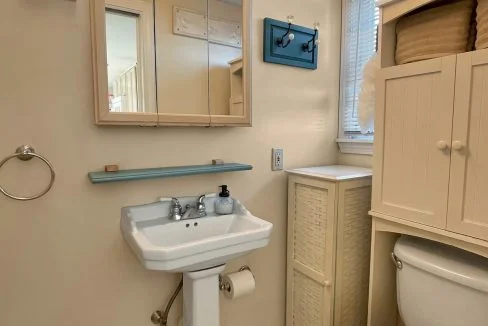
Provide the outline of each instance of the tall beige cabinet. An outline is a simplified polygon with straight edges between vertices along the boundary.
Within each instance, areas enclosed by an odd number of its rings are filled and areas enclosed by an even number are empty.
[[[287,308],[287,326],[324,326],[339,325],[344,326],[365,325],[367,318],[368,290],[371,230],[371,219],[368,215],[371,199],[371,170],[363,168],[343,166],[320,167],[289,170],[288,201]]]
[[[392,268],[391,254],[398,237],[403,234],[423,238],[447,244],[488,258],[488,48],[456,54],[463,51],[437,53],[432,59],[397,65],[395,59],[398,21],[418,8],[431,3],[435,0],[403,0],[399,1],[386,1],[380,10],[379,49],[381,69],[377,76],[372,206],[371,213],[373,219],[368,326],[395,325],[400,321],[396,300],[396,270]],[[447,44],[443,38],[429,40],[432,45]],[[459,28],[468,27],[458,23]]]

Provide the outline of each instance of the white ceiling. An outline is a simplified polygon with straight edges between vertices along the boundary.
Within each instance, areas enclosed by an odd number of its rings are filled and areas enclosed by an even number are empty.
[[[137,62],[137,17],[133,15],[111,11],[107,11],[106,14],[107,52],[108,72],[108,77],[109,87],[111,87],[113,81],[128,69],[134,66]]]

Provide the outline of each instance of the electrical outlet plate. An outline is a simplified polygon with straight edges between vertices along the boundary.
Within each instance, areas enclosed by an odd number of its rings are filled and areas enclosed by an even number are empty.
[[[272,151],[272,171],[279,171],[283,170],[283,165],[284,167],[283,160],[283,149],[273,148]]]

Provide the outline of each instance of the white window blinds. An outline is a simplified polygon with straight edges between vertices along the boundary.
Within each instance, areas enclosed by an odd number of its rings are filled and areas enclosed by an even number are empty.
[[[365,63],[372,57],[376,50],[377,26],[379,22],[379,11],[375,4],[375,0],[343,0],[343,33],[341,93],[342,136],[347,138],[356,135],[360,135],[360,128],[358,122],[358,100],[362,79],[362,74]]]

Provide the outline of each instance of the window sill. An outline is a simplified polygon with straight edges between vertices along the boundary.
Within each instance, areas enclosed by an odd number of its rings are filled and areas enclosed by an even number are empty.
[[[341,152],[347,154],[370,155],[373,155],[373,140],[365,139],[348,139],[340,138],[336,140],[339,146]]]

